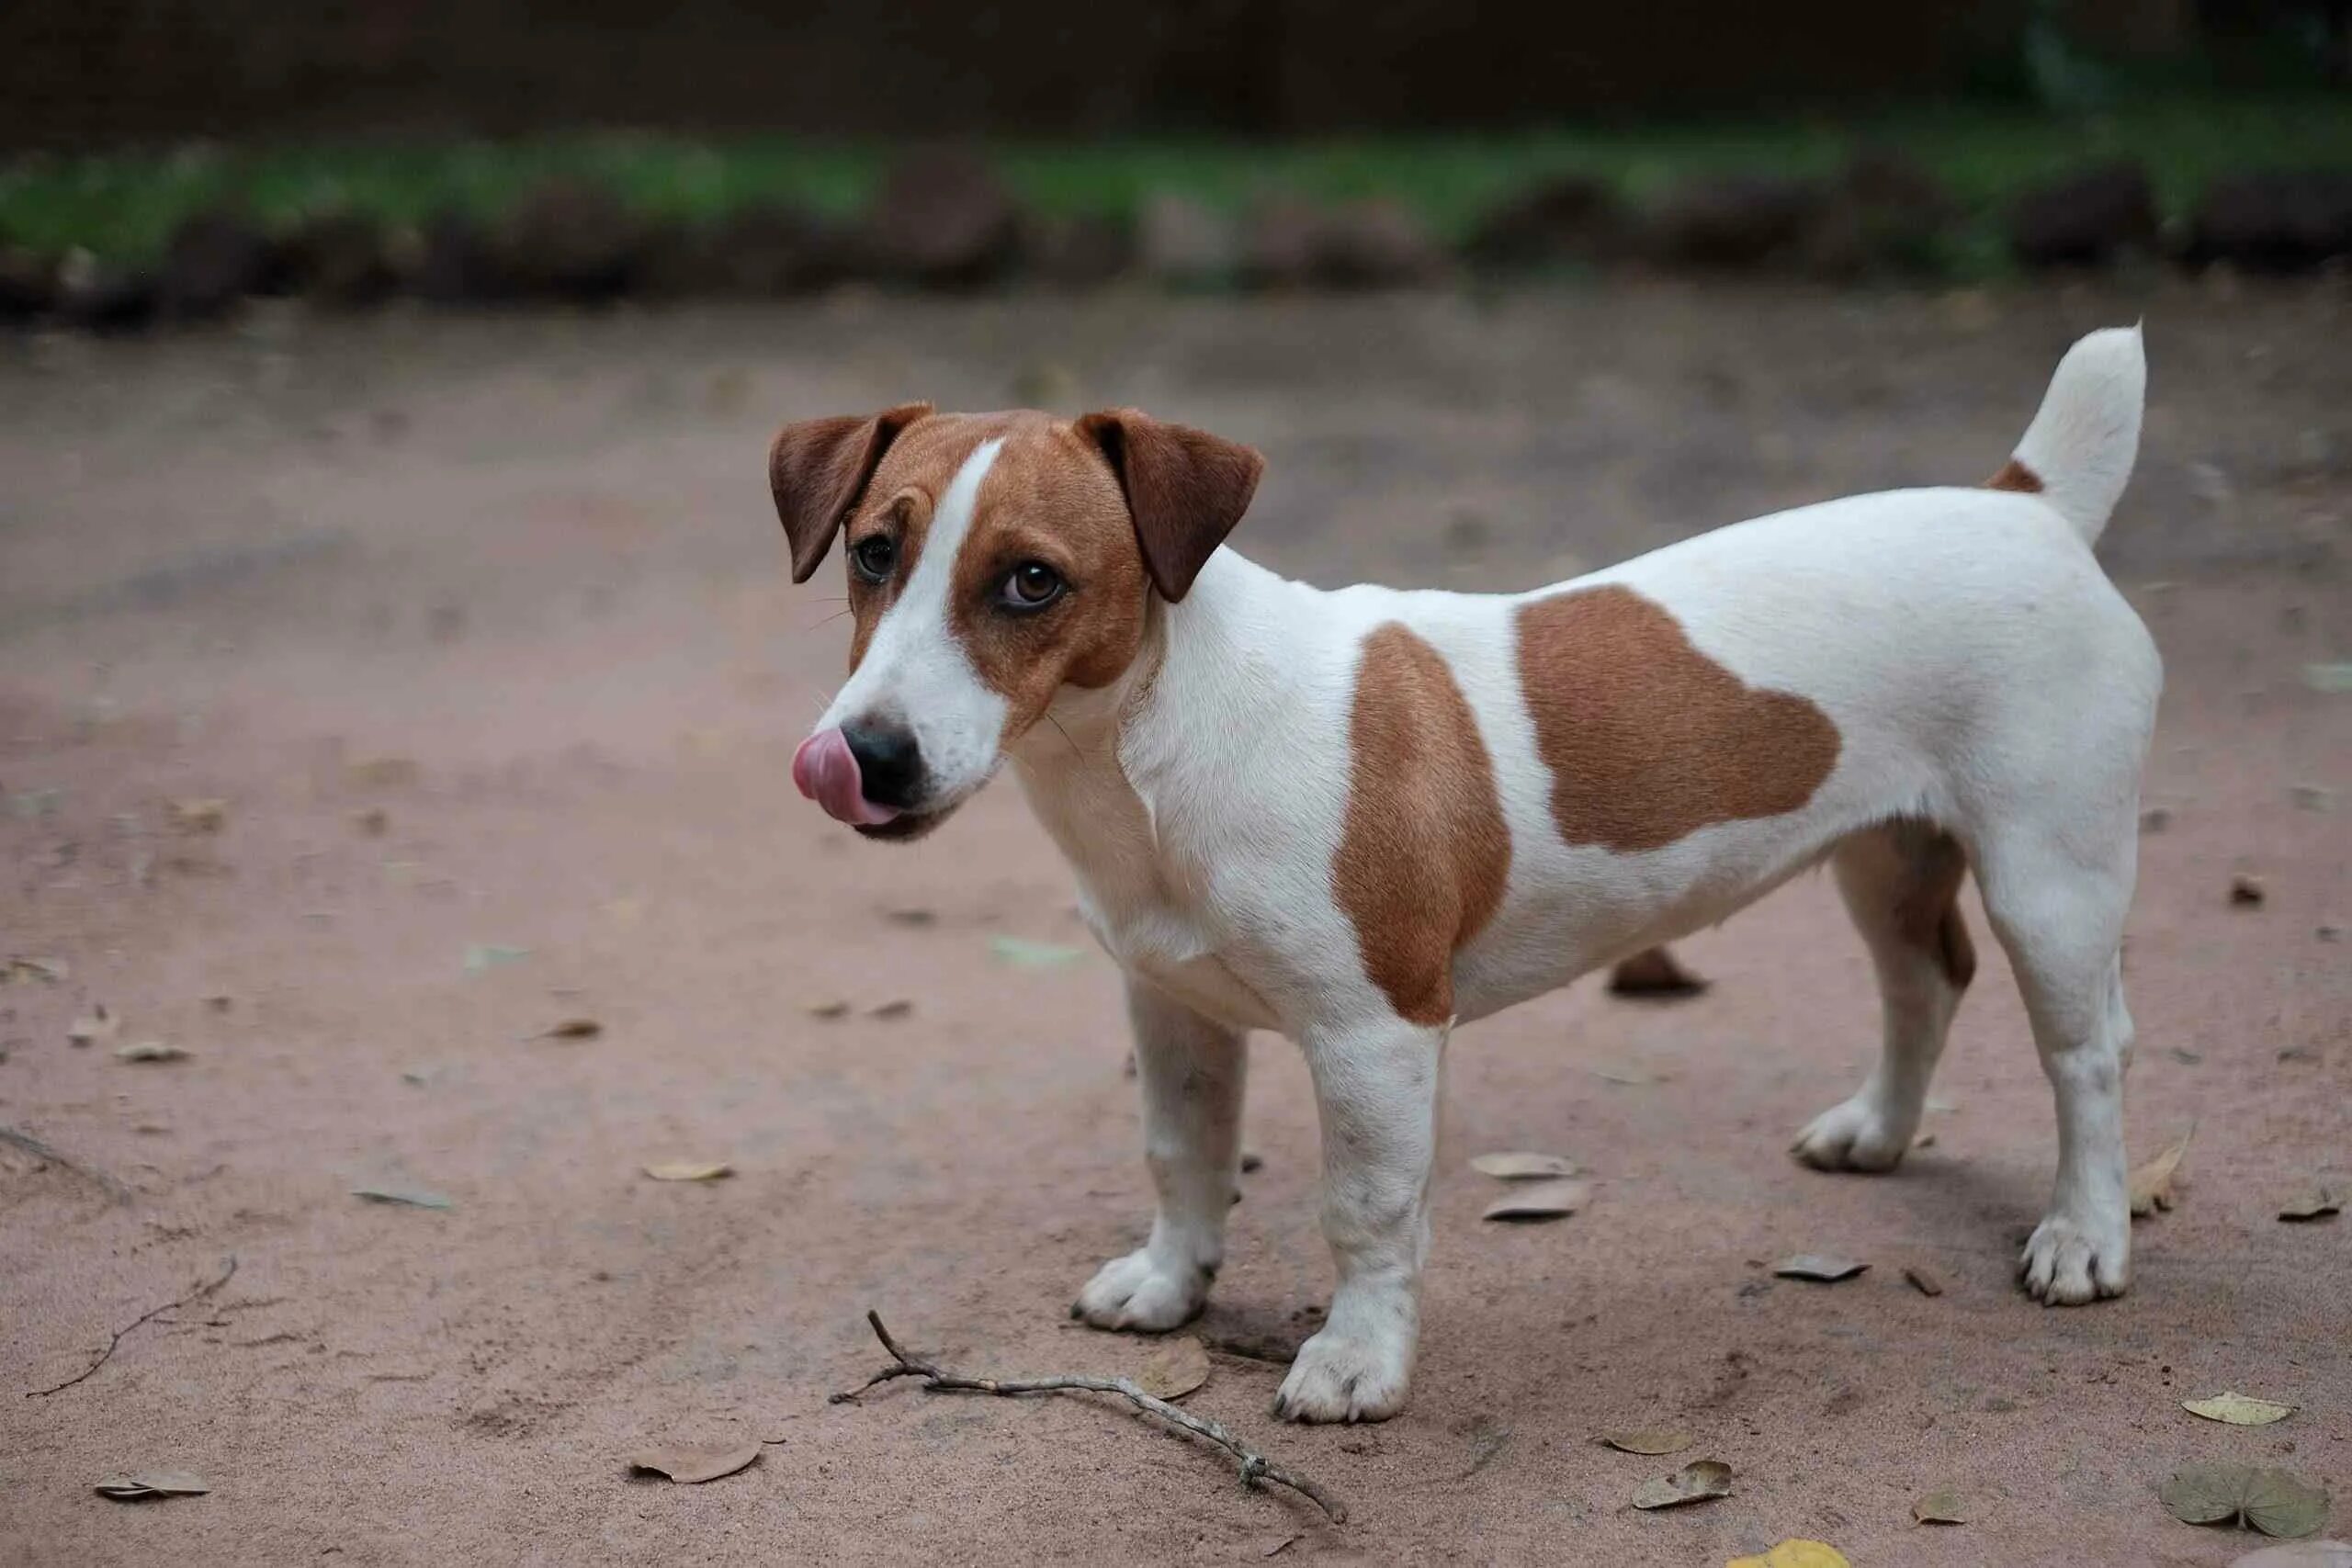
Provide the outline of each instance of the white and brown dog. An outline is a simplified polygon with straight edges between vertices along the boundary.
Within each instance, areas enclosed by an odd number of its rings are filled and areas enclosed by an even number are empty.
[[[854,627],[850,676],[792,764],[800,790],[867,837],[907,840],[933,829],[1010,761],[1077,876],[1086,921],[1126,974],[1157,1217],[1145,1247],[1100,1269],[1072,1310],[1100,1327],[1169,1330],[1200,1312],[1219,1262],[1237,1170],[1247,1030],[1279,1030],[1305,1049],[1322,1118],[1325,1229],[1339,1275],[1326,1325],[1303,1346],[1275,1400],[1279,1413],[1310,1422],[1382,1418],[1402,1407],[1414,1362],[1442,1049],[1450,1030],[1724,917],[1826,859],[1874,961],[1884,1000],[1883,1055],[1863,1086],[1802,1131],[1794,1153],[1820,1168],[1883,1171],[1904,1156],[1974,955],[1955,899],[1969,868],[2017,974],[2058,1111],[2055,1197],[2022,1253],[2024,1288],[2045,1303],[2079,1303],[2125,1289],[2130,1242],[2120,1089],[2132,1040],[2118,956],[2135,875],[2137,790],[2162,679],[2152,638],[2092,556],[2136,457],[2145,378],[2137,329],[2095,333],[2069,351],[2012,459],[1986,487],[1917,489],[1835,501],[1732,525],[1571,581],[1513,596],[1304,586],[1220,547],[1250,502],[1262,462],[1250,448],[1137,413],[941,415],[922,405],[788,425],[773,445],[770,478],[799,581],[843,534]]]

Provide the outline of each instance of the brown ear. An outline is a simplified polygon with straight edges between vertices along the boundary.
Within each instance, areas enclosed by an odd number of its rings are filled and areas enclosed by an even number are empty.
[[[1183,600],[1199,570],[1245,513],[1265,465],[1262,457],[1253,449],[1189,427],[1158,421],[1133,409],[1091,413],[1078,421],[1079,432],[1100,446],[1123,487],[1148,576],[1162,596],[1171,603]]]
[[[772,444],[769,465],[772,493],[790,549],[794,581],[804,582],[812,575],[893,441],[906,426],[933,412],[930,403],[910,403],[867,416],[840,416],[786,424]]]

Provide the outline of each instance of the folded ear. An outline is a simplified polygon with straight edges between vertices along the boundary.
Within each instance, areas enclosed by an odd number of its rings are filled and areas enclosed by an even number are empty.
[[[892,443],[906,426],[933,412],[931,404],[919,402],[898,406],[869,416],[839,416],[786,424],[772,444],[769,465],[772,493],[789,544],[794,581],[805,582],[814,572]]]
[[[1265,464],[1254,449],[1189,427],[1158,421],[1134,409],[1091,413],[1078,421],[1079,432],[1100,446],[1123,487],[1148,576],[1165,600],[1182,601],[1205,562],[1246,513]]]

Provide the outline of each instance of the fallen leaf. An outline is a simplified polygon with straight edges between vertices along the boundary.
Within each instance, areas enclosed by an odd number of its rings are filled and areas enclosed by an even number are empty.
[[[1912,1512],[1915,1522],[1921,1524],[1962,1525],[1971,1522],[1972,1513],[1955,1490],[1942,1489],[1923,1495],[1913,1504]]]
[[[2285,1418],[2295,1409],[2291,1405],[2229,1392],[2213,1396],[2182,1401],[2183,1407],[2190,1413],[2207,1419],[2235,1426],[2266,1426]]]
[[[2172,822],[2173,813],[2168,807],[2150,807],[2143,812],[2140,818],[2140,829],[2143,833],[2153,834],[2165,832]]]
[[[2172,1047],[2168,1053],[2172,1059],[2184,1065],[2200,1065],[2203,1059],[2200,1053],[2179,1047]]]
[[[1781,1542],[1768,1552],[1759,1556],[1746,1556],[1727,1560],[1726,1568],[1851,1568],[1850,1561],[1836,1549],[1824,1542],[1803,1539],[1790,1539]]]
[[[452,1200],[429,1191],[364,1187],[350,1190],[353,1196],[373,1202],[447,1211],[453,1207]]]
[[[2291,1200],[2278,1211],[2278,1219],[2290,1223],[2313,1221],[2335,1215],[2341,1212],[2344,1196],[2334,1189],[2324,1187],[2315,1187]]]
[[[2229,890],[2229,900],[2232,905],[2239,907],[2259,907],[2267,900],[2267,889],[2261,879],[2247,874],[2237,874],[2233,876]]]
[[[1083,949],[1067,945],[1039,942],[1011,936],[1001,935],[991,938],[991,953],[999,961],[1015,968],[1035,969],[1060,967],[1080,960],[1085,956]]]
[[[1148,1358],[1135,1382],[1148,1393],[1164,1400],[1177,1400],[1201,1387],[1210,1376],[1211,1367],[1205,1348],[1196,1337],[1186,1337],[1166,1342]]]
[[[225,1013],[231,1011],[234,1005],[234,997],[226,993],[216,993],[208,995],[201,998],[208,1010],[216,1013]]]
[[[848,1001],[837,999],[810,1006],[807,1010],[811,1017],[820,1020],[831,1021],[845,1017],[852,1010]]]
[[[1857,1276],[1870,1268],[1869,1264],[1835,1256],[1806,1254],[1786,1258],[1773,1268],[1773,1273],[1779,1277],[1825,1282],[1838,1282]]]
[[[912,1001],[903,998],[897,998],[878,1005],[869,1010],[868,1017],[883,1020],[895,1020],[909,1016],[913,1010]]]
[[[1241,1174],[1252,1174],[1262,1168],[1264,1163],[1262,1156],[1253,1151],[1245,1151],[1241,1156],[1239,1161],[1239,1170]]]
[[[67,1036],[70,1043],[79,1048],[113,1038],[119,1031],[119,1021],[104,1005],[96,1005],[89,1015],[74,1019],[69,1023]]]
[[[1487,1220],[1544,1220],[1567,1216],[1578,1212],[1590,1200],[1591,1185],[1583,1180],[1556,1179],[1515,1184],[1515,1190],[1487,1207],[1480,1217]]]
[[[2131,1171],[2129,1180],[2131,1213],[2135,1217],[2146,1217],[2160,1210],[2169,1211],[2177,1201],[2172,1183],[2196,1130],[2194,1122],[2177,1141],[2143,1165]]]
[[[1303,1537],[1297,1534],[1293,1534],[1285,1537],[1262,1552],[1261,1557],[1269,1559],[1280,1554]]]
[[[2234,1559],[2229,1568],[2352,1568],[2352,1543],[2330,1540],[2301,1540],[2283,1545],[2267,1547]]]
[[[2324,786],[2305,784],[2290,785],[2290,796],[2293,804],[2300,809],[2322,813],[2332,811],[2334,805],[2334,793]]]
[[[382,807],[377,806],[356,812],[351,816],[351,824],[356,831],[369,837],[381,837],[388,831],[390,820],[389,812]]]
[[[601,1035],[604,1026],[594,1019],[581,1017],[561,1021],[537,1037],[542,1039],[576,1040],[595,1038]]]
[[[469,974],[480,974],[496,966],[519,962],[530,955],[531,949],[491,944],[472,944],[466,949],[463,966]]]
[[[1913,1265],[1905,1267],[1902,1270],[1904,1279],[1923,1295],[1933,1298],[1942,1295],[1944,1287],[1939,1276],[1923,1266]]]
[[[1469,1162],[1474,1169],[1491,1178],[1511,1180],[1572,1177],[1577,1172],[1573,1161],[1555,1155],[1527,1152],[1499,1152],[1477,1156]]]
[[[1615,1066],[1603,1066],[1590,1069],[1593,1076],[1604,1082],[1629,1087],[1645,1087],[1659,1081],[1658,1077],[1636,1068]]]
[[[210,1490],[209,1483],[189,1473],[175,1472],[141,1472],[133,1474],[111,1476],[96,1483],[95,1489],[101,1495],[122,1501],[141,1501],[172,1496],[207,1495]]]
[[[220,799],[185,799],[172,801],[168,807],[171,824],[184,832],[211,833],[220,831],[226,824],[229,802]]]
[[[1654,1510],[1730,1495],[1732,1472],[1730,1465],[1720,1461],[1703,1460],[1688,1464],[1670,1475],[1655,1478],[1643,1483],[1633,1496],[1633,1507],[1644,1510]]]
[[[178,1045],[157,1041],[146,1041],[123,1044],[112,1053],[117,1059],[130,1063],[158,1063],[186,1059],[190,1054],[187,1049]]]
[[[1916,1151],[1934,1146],[1938,1140],[1938,1134],[1931,1131],[1919,1133],[1912,1142],[1911,1147]]]
[[[1679,1429],[1658,1429],[1655,1430],[1637,1430],[1603,1434],[1600,1440],[1607,1446],[1627,1453],[1653,1456],[1670,1454],[1689,1448],[1695,1440],[1691,1434]]]
[[[632,1470],[657,1472],[678,1483],[699,1484],[741,1471],[760,1458],[761,1447],[756,1443],[740,1448],[703,1448],[679,1447],[648,1450],[630,1455],[627,1462]]]
[[[1958,1102],[1946,1099],[1936,1097],[1930,1097],[1924,1101],[1923,1110],[1928,1113],[1945,1114],[1956,1112],[1960,1108]]]
[[[935,924],[937,917],[933,910],[924,908],[903,908],[888,910],[886,918],[892,923],[909,927],[928,927]]]
[[[381,757],[353,762],[345,768],[345,780],[356,788],[391,788],[413,785],[421,777],[421,768],[413,760],[398,757]]]
[[[2326,1519],[2329,1499],[2325,1489],[2283,1471],[2220,1464],[2189,1467],[2176,1472],[2157,1488],[2160,1500],[2174,1517],[2191,1524],[2244,1522],[2266,1535],[2293,1539],[2315,1533]]]
[[[16,955],[0,964],[0,982],[20,979],[37,980],[52,985],[62,983],[70,974],[69,966],[62,960]]]
[[[2305,683],[2313,690],[2324,694],[2352,694],[2352,662],[2307,663],[2302,671]]]
[[[672,1162],[649,1165],[642,1168],[645,1175],[657,1181],[674,1182],[690,1182],[716,1180],[731,1175],[734,1169],[729,1162]]]

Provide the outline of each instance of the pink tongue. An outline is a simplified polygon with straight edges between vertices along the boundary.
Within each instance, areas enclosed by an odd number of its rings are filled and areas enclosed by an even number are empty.
[[[881,825],[900,815],[896,808],[870,802],[864,797],[859,765],[841,729],[831,728],[808,738],[796,750],[791,770],[794,783],[805,796],[816,801],[828,815],[842,822],[859,825]]]

